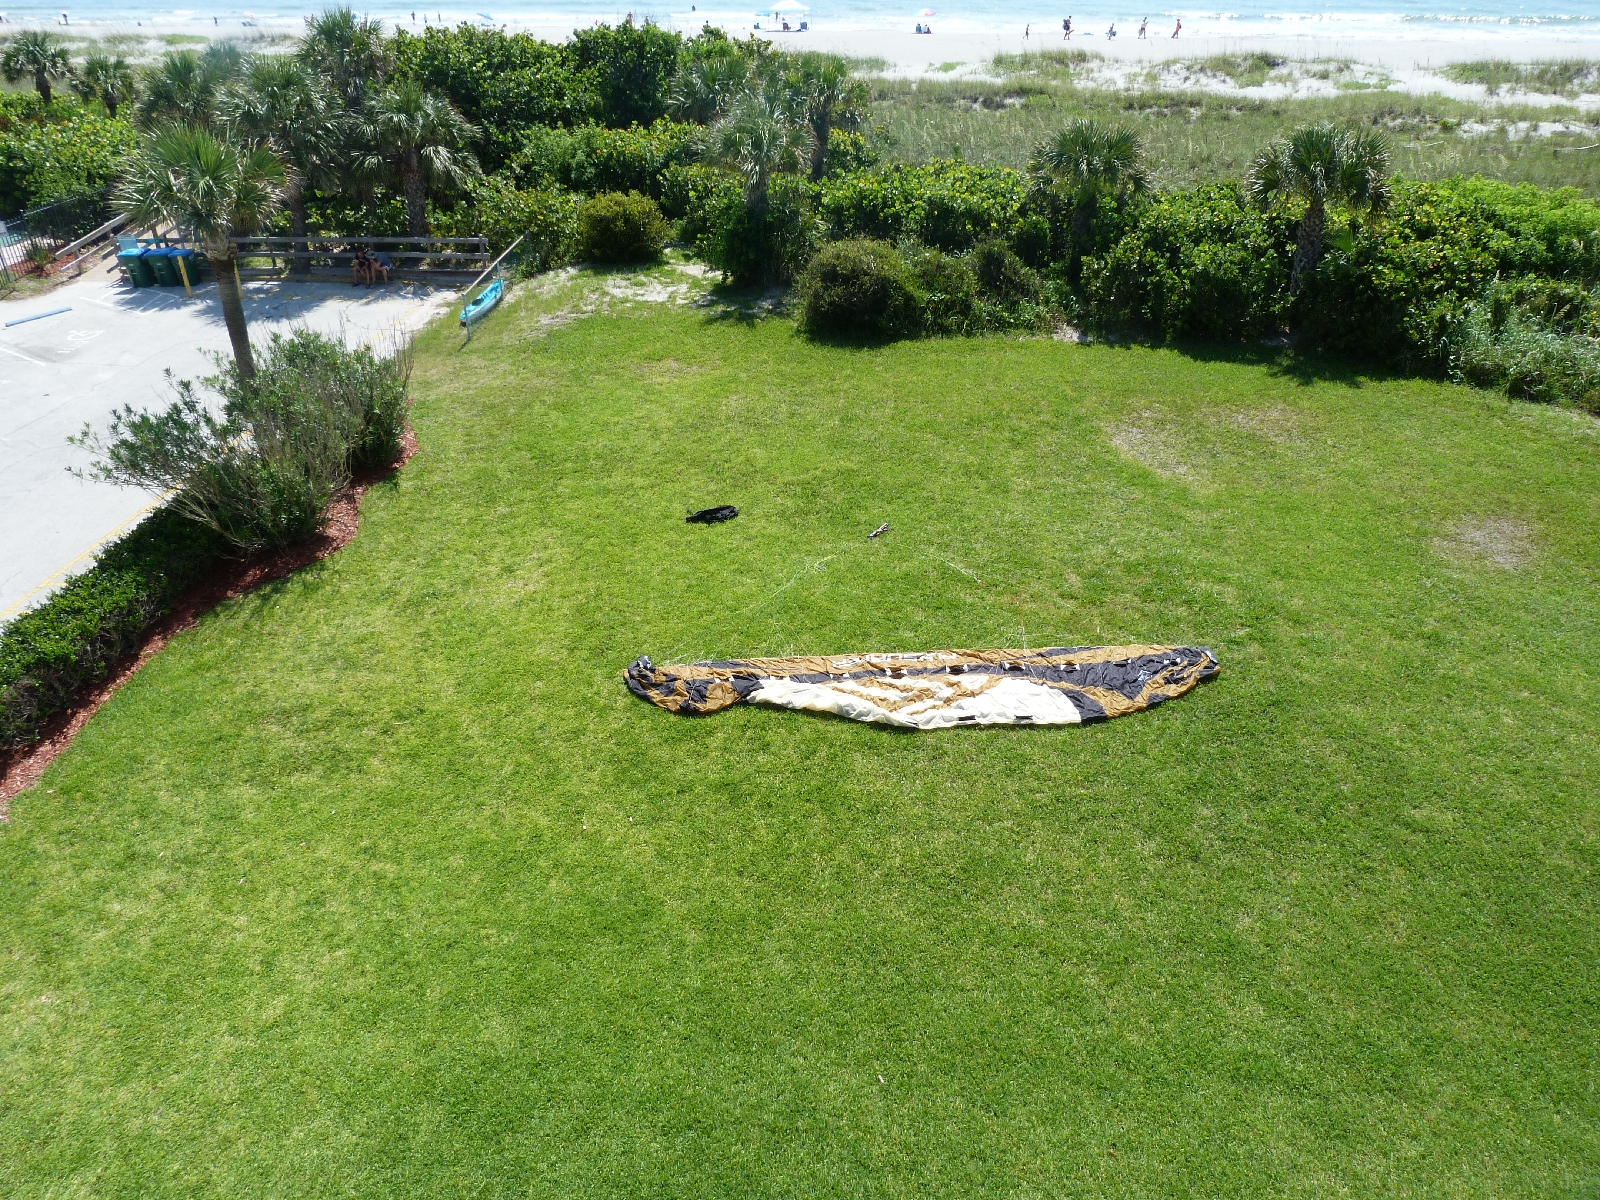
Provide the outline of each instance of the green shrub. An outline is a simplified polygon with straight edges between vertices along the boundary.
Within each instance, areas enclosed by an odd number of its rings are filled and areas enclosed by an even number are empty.
[[[1062,306],[1057,299],[1058,284],[1048,284],[1002,241],[992,240],[980,244],[967,256],[978,286],[980,296],[974,326],[993,330],[1037,328],[1054,323]]]
[[[1405,367],[1443,365],[1448,356],[1446,330],[1496,276],[1534,273],[1590,283],[1600,274],[1600,207],[1570,189],[1551,191],[1486,181],[1457,179],[1436,183],[1397,182],[1388,214],[1361,226],[1346,247],[1332,246],[1302,294],[1297,311],[1307,336],[1326,349]]]
[[[40,606],[13,619],[0,633],[0,754],[35,742],[48,718],[65,710],[82,691],[104,679],[112,666],[132,652],[149,625],[169,611],[187,587],[204,577],[226,549],[222,537],[170,508],[162,508],[101,552],[94,567],[74,577]]]
[[[878,155],[869,145],[864,135],[853,130],[835,129],[830,135],[824,158],[824,172],[827,177],[840,177],[869,170],[877,164]]]
[[[663,172],[661,203],[664,212],[677,222],[676,239],[693,246],[712,228],[712,216],[721,212],[730,204],[741,203],[742,186],[739,180],[728,171],[707,165],[683,163],[673,165]]]
[[[396,73],[415,79],[430,90],[444,94],[481,132],[473,147],[485,170],[497,171],[517,153],[526,132],[546,126],[575,124],[589,119],[597,104],[592,75],[573,66],[565,48],[522,33],[513,34],[462,24],[454,28],[429,27],[419,36],[397,28],[393,44]]]
[[[683,36],[648,22],[636,26],[631,20],[613,27],[602,23],[576,31],[562,49],[573,69],[585,72],[594,94],[594,117],[608,126],[623,128],[633,124],[648,125],[665,115],[669,85],[676,71]]]
[[[1280,210],[1264,214],[1248,201],[1236,184],[1228,183],[1163,194],[1139,208],[1132,227],[1104,253],[1083,260],[1082,284],[1085,303],[1094,322],[1103,326],[1136,326],[1168,338],[1187,336],[1232,341],[1255,338],[1282,325],[1286,317],[1288,273],[1293,242],[1292,226]]]
[[[894,242],[912,239],[948,252],[963,251],[983,240],[999,237],[1011,243],[1021,232],[1029,184],[1025,175],[1012,169],[977,167],[955,160],[936,160],[920,166],[894,166],[881,171],[854,174],[823,181],[818,211],[830,239],[871,238]]]
[[[579,251],[587,260],[601,262],[640,262],[658,260],[672,230],[654,199],[636,192],[623,194],[612,192],[595,196],[578,209]]]
[[[818,233],[813,211],[814,186],[792,175],[777,175],[770,182],[767,210],[754,213],[746,209],[738,182],[708,190],[705,213],[693,223],[701,226],[695,245],[700,256],[738,286],[782,284],[796,278],[813,253]]]
[[[906,264],[915,283],[918,312],[917,332],[925,335],[936,336],[959,335],[977,331],[981,324],[977,278],[967,258],[946,255],[931,249],[916,249],[906,255]]]
[[[1515,185],[1479,177],[1446,180],[1434,186],[1453,199],[1474,204],[1487,223],[1505,235],[1505,241],[1496,240],[1497,268],[1504,275],[1533,274],[1592,282],[1600,278],[1600,204],[1583,196],[1578,188],[1543,189],[1527,183]]]
[[[921,298],[917,280],[899,252],[881,240],[849,239],[826,244],[808,264],[798,283],[802,329],[811,336],[873,340],[915,336],[921,329]]]
[[[522,238],[513,256],[519,268],[526,273],[548,270],[569,260],[577,245],[577,215],[581,199],[562,188],[519,189],[503,176],[489,176],[474,184],[467,203],[435,220],[433,227],[440,236],[487,236],[491,252],[497,255]]]
[[[560,186],[587,193],[636,191],[662,200],[667,172],[684,166],[693,158],[695,127],[662,119],[647,127],[635,126],[614,130],[596,125],[584,125],[572,129],[542,128],[528,131],[507,171],[524,187]]]
[[[177,383],[177,399],[162,412],[136,411],[129,405],[113,417],[105,439],[87,429],[75,440],[98,455],[90,475],[117,484],[173,493],[172,506],[245,552],[281,546],[310,537],[320,529],[327,505],[355,468],[381,465],[397,457],[403,430],[410,359],[403,351],[382,360],[365,348],[351,350],[334,340],[301,328],[289,336],[274,334],[259,356],[256,378],[245,383],[231,360],[219,359],[220,373],[201,382],[220,399],[220,405],[203,401],[191,380]]]
[[[989,239],[976,246],[970,254],[970,263],[980,289],[986,299],[1005,305],[1029,303],[1036,304],[1042,300],[1042,286],[1039,277],[1000,239]]]
[[[119,176],[135,139],[130,125],[122,119],[113,120],[71,98],[60,98],[51,103],[10,106],[0,121],[0,211],[11,211],[69,197],[105,186]]]
[[[1592,334],[1600,331],[1595,298],[1580,288],[1547,280],[1529,279],[1496,284],[1446,325],[1444,337],[1450,372],[1457,381],[1499,389],[1514,397],[1538,402],[1571,403],[1600,411],[1600,340]]]

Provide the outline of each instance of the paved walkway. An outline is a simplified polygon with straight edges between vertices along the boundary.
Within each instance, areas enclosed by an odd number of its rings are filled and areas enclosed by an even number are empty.
[[[134,289],[103,269],[48,294],[23,300],[0,301],[0,323],[66,306],[71,311],[0,330],[0,623],[43,599],[64,579],[91,564],[96,548],[133,524],[155,503],[149,493],[76,479],[67,468],[88,466],[88,455],[65,440],[88,424],[103,430],[110,415],[124,406],[163,408],[172,396],[166,376],[197,378],[214,372],[207,351],[229,352],[215,284],[198,287],[191,299],[180,289]],[[303,325],[358,345],[400,331],[415,331],[445,310],[456,297],[455,290],[400,284],[368,290],[330,283],[247,283],[246,310],[254,341],[270,332]]]

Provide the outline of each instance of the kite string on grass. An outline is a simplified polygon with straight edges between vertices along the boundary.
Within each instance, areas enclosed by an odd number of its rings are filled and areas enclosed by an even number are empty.
[[[774,601],[785,598],[788,591],[809,571],[821,572],[827,563],[841,556],[845,551],[841,550],[799,567],[790,578],[765,596],[751,604],[730,614],[728,620],[736,620],[746,614],[752,614],[766,607]],[[725,645],[729,643],[737,644],[740,636],[754,623],[752,619],[723,634],[720,639]],[[668,652],[665,661],[672,662],[681,661],[681,655],[685,653],[685,643],[681,643]],[[717,661],[697,655],[692,661]]]

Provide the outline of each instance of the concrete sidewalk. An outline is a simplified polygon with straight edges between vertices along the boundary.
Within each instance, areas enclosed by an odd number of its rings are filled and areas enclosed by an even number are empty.
[[[88,466],[88,454],[66,442],[87,423],[103,430],[110,415],[124,406],[163,408],[173,396],[165,371],[177,378],[195,378],[215,372],[207,352],[230,352],[214,283],[196,288],[192,299],[180,289],[136,289],[118,280],[114,271],[98,271],[44,296],[0,303],[0,324],[69,305],[71,311],[0,330],[0,623],[40,601],[66,578],[91,564],[97,547],[134,524],[155,502],[150,494],[77,479],[66,469]],[[343,338],[356,346],[420,328],[450,307],[456,290],[404,284],[366,290],[331,283],[247,283],[246,306],[253,342],[300,325]]]

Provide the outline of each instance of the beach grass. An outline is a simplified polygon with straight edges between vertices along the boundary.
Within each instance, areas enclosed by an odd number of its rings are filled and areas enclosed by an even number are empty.
[[[1413,96],[1384,90],[1386,80],[1354,78],[1348,62],[1294,64],[1297,71],[1333,82],[1340,95],[1259,97],[1157,86],[1162,72],[1229,79],[1232,84],[1252,80],[1284,60],[1260,56],[1166,64],[1111,86],[1104,59],[1047,54],[1002,57],[991,77],[872,81],[874,102],[868,134],[885,161],[917,163],[937,157],[959,157],[969,162],[1022,167],[1038,142],[1077,116],[1133,127],[1145,141],[1150,161],[1165,186],[1187,186],[1217,179],[1242,179],[1261,147],[1300,124],[1323,120],[1378,127],[1390,138],[1395,169],[1407,177],[1426,180],[1473,174],[1546,186],[1578,186],[1591,196],[1600,195],[1600,152],[1582,149],[1600,137],[1596,115],[1571,108],[1460,101],[1435,95]],[[1541,123],[1567,122],[1571,129],[1546,136],[1525,136],[1528,127]]]
[[[1452,64],[1441,69],[1440,73],[1453,81],[1483,85],[1492,94],[1514,91],[1548,94],[1574,98],[1582,94],[1600,92],[1600,63],[1584,60],[1557,60],[1520,63],[1484,60]]]
[[[0,825],[0,1192],[9,1197],[360,1197],[1229,1195],[1588,1196],[1599,1183],[1600,746],[1600,461],[1592,418],[1437,383],[1379,377],[1276,350],[1151,348],[994,337],[855,349],[814,345],[751,302],[692,303],[696,277],[666,268],[551,279],[507,302],[468,343],[445,321],[416,346],[416,459],[366,496],[358,539],[326,563],[218,609],[139,671]],[[1150,641],[1211,646],[1222,676],[1161,709],[1096,726],[912,734],[757,707],[681,719],[631,697],[619,678],[629,659]],[[686,526],[684,511],[724,502],[742,510],[724,526]]]

